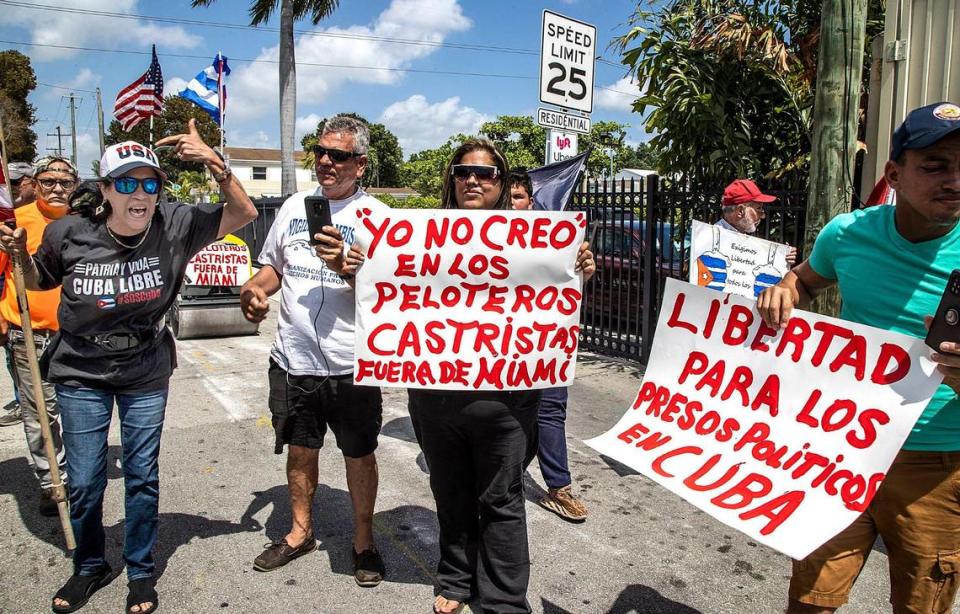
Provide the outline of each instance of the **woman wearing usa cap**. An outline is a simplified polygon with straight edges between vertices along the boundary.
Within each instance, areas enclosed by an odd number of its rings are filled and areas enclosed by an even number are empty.
[[[254,205],[218,154],[201,140],[191,119],[187,133],[162,139],[157,145],[172,145],[180,160],[203,163],[223,189],[225,204],[158,203],[166,176],[151,148],[129,141],[108,147],[100,163],[102,202],[48,226],[34,258],[24,258],[25,285],[32,290],[63,286],[59,311],[60,338],[49,347],[48,380],[55,383],[62,416],[68,471],[71,520],[77,543],[74,558],[74,574],[53,598],[53,612],[73,612],[83,606],[92,594],[113,578],[105,557],[102,504],[106,481],[107,438],[114,402],[118,407],[122,438],[125,493],[125,524],[124,555],[129,583],[127,611],[133,614],[153,613],[159,602],[154,586],[153,548],[157,537],[159,481],[158,459],[169,379],[176,362],[173,335],[161,324],[180,287],[188,260],[209,243],[246,225],[257,216]],[[24,231],[0,228],[0,245],[5,251],[26,253]]]

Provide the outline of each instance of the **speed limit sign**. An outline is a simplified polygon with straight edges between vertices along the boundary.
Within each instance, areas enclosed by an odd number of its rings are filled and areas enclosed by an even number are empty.
[[[550,11],[544,10],[541,37],[540,100],[544,103],[587,113],[592,112],[594,77],[594,67],[596,51],[596,27]]]

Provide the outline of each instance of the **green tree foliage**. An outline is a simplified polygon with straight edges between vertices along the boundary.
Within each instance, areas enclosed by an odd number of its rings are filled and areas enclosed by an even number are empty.
[[[511,167],[531,169],[543,166],[546,146],[546,129],[536,124],[532,118],[527,116],[500,116],[495,120],[481,125],[478,135],[495,143],[505,154]],[[624,168],[651,168],[650,146],[645,144],[635,148],[625,144],[626,126],[613,121],[601,121],[593,123],[590,135],[579,135],[578,147],[581,152],[593,146],[587,165],[588,173],[599,176],[609,172],[611,150],[614,155],[614,172]],[[412,188],[424,196],[439,197],[443,181],[442,175],[455,150],[469,137],[461,133],[452,137],[441,147],[416,152],[402,167],[401,182],[403,186]]]
[[[392,208],[399,209],[438,209],[441,205],[439,197],[425,196],[418,196],[403,198],[398,198],[394,196],[386,194],[381,194],[376,196],[377,199]]]
[[[199,202],[203,197],[212,193],[213,189],[210,181],[204,172],[187,170],[179,173],[176,182],[167,182],[164,187],[165,191],[169,194],[177,201],[187,203],[192,203]]]
[[[424,150],[411,155],[410,159],[401,166],[401,181],[403,186],[412,188],[422,195],[439,199],[443,182],[443,173],[454,152],[468,137],[462,133],[452,137],[444,144],[437,148]]]
[[[479,135],[494,142],[507,158],[511,167],[535,168],[543,165],[546,140],[546,129],[536,124],[530,116],[508,116],[499,116],[496,120],[482,124],[479,130]]]
[[[495,121],[484,123],[479,130],[480,136],[490,139],[504,152],[512,168],[519,167],[530,169],[539,167],[544,164],[547,130],[535,123],[531,116],[499,116]],[[626,126],[612,121],[600,121],[592,123],[590,135],[578,135],[578,148],[581,153],[589,147],[593,148],[587,163],[588,172],[593,175],[601,175],[610,170],[610,151],[614,153],[614,172],[630,166],[625,163],[635,161],[634,149],[624,143],[626,135]]]
[[[402,149],[396,136],[383,124],[370,122],[356,113],[342,113],[367,124],[370,132],[370,144],[368,154],[368,165],[361,183],[365,185],[379,187],[404,187],[401,181],[401,168],[403,164],[403,156]],[[303,164],[304,168],[312,169],[314,165],[314,156],[311,149],[316,143],[328,119],[323,119],[319,123],[315,132],[307,134],[302,138],[301,143],[306,154]]]
[[[646,130],[657,135],[650,142],[657,155],[657,169],[663,174],[679,174],[695,185],[719,186],[738,176],[779,178],[785,186],[804,186],[810,148],[810,130],[815,82],[821,3],[817,0],[676,0],[649,11],[641,1],[630,21],[631,31],[613,41],[633,77],[644,86],[645,94],[634,103],[634,111],[647,114]],[[882,14],[882,0],[871,0],[872,15]],[[879,24],[874,17],[867,36],[877,34]]]
[[[220,128],[206,112],[187,100],[175,95],[168,95],[164,101],[164,108],[160,116],[154,118],[154,142],[164,137],[187,132],[187,123],[190,118],[196,119],[197,129],[204,142],[218,149],[220,141]],[[118,121],[112,120],[105,136],[105,144],[110,145],[129,140],[136,141],[145,144],[149,144],[149,120],[142,120],[127,133]],[[203,164],[180,161],[170,150],[158,152],[161,165],[168,174],[171,182],[176,183],[181,172],[185,171],[204,172]]]
[[[35,107],[28,102],[27,97],[37,86],[36,77],[28,57],[15,50],[0,51],[0,111],[3,121],[8,159],[14,161],[33,161],[37,156],[36,135],[31,128],[36,121]]]

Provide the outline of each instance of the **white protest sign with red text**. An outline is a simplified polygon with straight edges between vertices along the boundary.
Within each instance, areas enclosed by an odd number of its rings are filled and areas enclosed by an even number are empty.
[[[366,258],[356,278],[356,334],[354,382],[365,385],[463,390],[535,389],[569,385],[574,377],[578,343],[582,277],[573,269],[586,224],[585,214],[575,212],[360,209],[356,226],[357,242],[365,248]]]
[[[232,235],[227,235],[222,239],[208,245],[199,252],[189,261],[186,269],[185,280],[186,285],[215,287],[220,286],[232,287],[241,286],[252,277],[252,263],[248,246],[240,239]]]
[[[761,321],[752,300],[668,279],[649,363],[635,401],[612,430],[586,443],[598,451],[639,471],[726,524],[795,559],[801,559],[852,523],[870,502],[910,430],[942,380],[922,340],[832,318],[796,310],[784,331],[772,330]]]

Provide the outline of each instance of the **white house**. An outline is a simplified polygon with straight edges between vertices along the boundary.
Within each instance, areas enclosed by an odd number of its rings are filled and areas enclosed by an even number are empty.
[[[234,175],[243,185],[249,195],[255,198],[266,196],[282,196],[280,149],[226,147],[225,152]],[[316,188],[318,184],[315,173],[312,169],[303,168],[305,153],[297,150],[294,155],[298,191]]]

